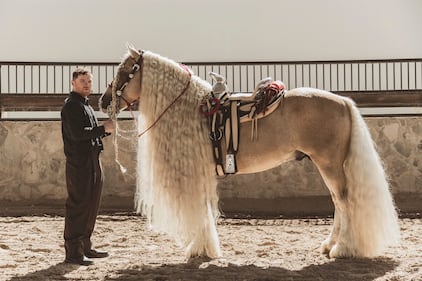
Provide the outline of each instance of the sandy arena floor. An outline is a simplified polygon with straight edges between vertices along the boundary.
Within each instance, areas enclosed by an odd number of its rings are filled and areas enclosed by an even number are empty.
[[[223,258],[211,261],[200,259],[186,261],[182,250],[168,237],[146,230],[145,220],[138,216],[121,214],[119,215],[102,215],[98,218],[93,240],[97,248],[108,250],[111,257],[96,260],[94,265],[87,267],[63,264],[64,252],[62,235],[64,220],[61,216],[0,217],[0,280],[130,280],[312,280],[422,280],[422,218],[401,219],[402,243],[396,247],[389,249],[385,256],[374,259],[329,259],[319,253],[319,244],[327,237],[333,219],[220,219],[218,225]]]

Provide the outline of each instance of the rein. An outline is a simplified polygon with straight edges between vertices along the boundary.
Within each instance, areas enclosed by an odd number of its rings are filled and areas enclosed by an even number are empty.
[[[181,64],[179,65],[183,68],[188,72],[189,76],[189,80],[181,93],[169,104],[157,118],[151,125],[139,133],[138,136],[139,137],[143,136],[146,133],[151,129],[157,125],[157,124],[164,115],[178,100],[181,96],[185,94],[190,85],[191,79],[191,73],[187,67],[185,65]]]

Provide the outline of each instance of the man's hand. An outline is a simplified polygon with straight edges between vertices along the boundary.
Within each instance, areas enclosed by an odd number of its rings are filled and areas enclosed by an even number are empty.
[[[106,133],[110,133],[114,132],[115,128],[115,125],[113,121],[112,120],[108,120],[103,123],[105,130]]]

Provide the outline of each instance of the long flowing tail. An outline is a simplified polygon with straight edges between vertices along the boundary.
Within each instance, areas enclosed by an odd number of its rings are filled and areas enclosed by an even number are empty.
[[[347,181],[348,198],[346,212],[348,212],[347,241],[351,256],[364,257],[373,257],[382,253],[387,246],[397,243],[400,238],[400,233],[397,212],[392,197],[381,160],[377,152],[368,128],[356,106],[352,100],[345,99],[350,111],[352,121],[351,138],[349,152],[346,160],[344,163],[344,170],[346,175]]]

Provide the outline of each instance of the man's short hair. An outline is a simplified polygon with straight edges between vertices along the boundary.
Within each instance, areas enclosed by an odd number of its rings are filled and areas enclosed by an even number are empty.
[[[92,74],[90,70],[86,68],[77,68],[73,71],[72,76],[72,80],[74,80],[78,78],[78,76],[83,75],[90,75],[92,78]]]

